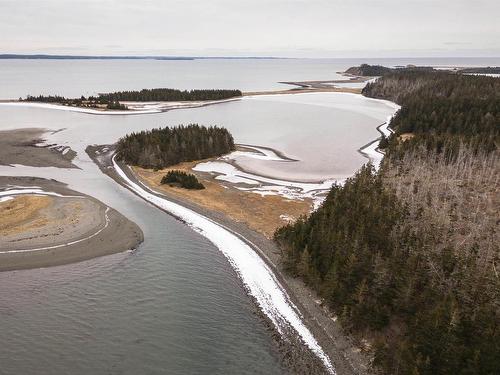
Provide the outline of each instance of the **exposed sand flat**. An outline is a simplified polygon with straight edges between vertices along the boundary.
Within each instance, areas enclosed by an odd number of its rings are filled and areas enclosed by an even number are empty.
[[[42,167],[77,168],[71,161],[75,157],[76,153],[68,148],[63,148],[55,146],[43,145],[39,145],[43,140],[43,135],[48,130],[37,128],[29,128],[25,129],[20,129],[0,131],[0,165],[5,165],[20,164],[29,166]]]
[[[1,196],[11,198],[0,202],[0,271],[27,268],[37,268],[69,263],[118,252],[134,249],[143,239],[143,234],[138,226],[113,209],[90,197],[68,189],[62,184],[56,181],[33,178],[0,177]],[[44,195],[43,191],[55,195]],[[23,190],[29,193],[24,195]],[[31,193],[35,190],[36,194]]]
[[[16,250],[51,247],[55,245],[68,243],[74,241],[76,237],[86,238],[106,225],[106,207],[93,200],[83,197],[62,197],[27,195],[16,195],[13,199],[0,204],[0,237],[1,235],[0,246],[10,251]]]

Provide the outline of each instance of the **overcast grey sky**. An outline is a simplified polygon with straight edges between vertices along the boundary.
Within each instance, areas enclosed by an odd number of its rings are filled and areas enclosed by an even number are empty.
[[[500,0],[184,0],[0,0],[0,53],[99,54],[239,56],[244,55],[267,55],[297,57],[420,56],[500,56]]]

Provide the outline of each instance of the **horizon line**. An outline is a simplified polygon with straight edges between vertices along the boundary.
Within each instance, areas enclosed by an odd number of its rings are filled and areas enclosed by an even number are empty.
[[[135,60],[187,60],[220,59],[272,59],[361,59],[427,59],[453,58],[476,59],[493,59],[500,58],[500,56],[408,56],[376,57],[372,56],[356,57],[297,57],[275,56],[230,56],[202,56],[166,55],[83,55],[61,54],[41,54],[37,53],[29,54],[5,53],[0,53],[0,59],[43,59],[66,60],[118,60],[122,59]]]

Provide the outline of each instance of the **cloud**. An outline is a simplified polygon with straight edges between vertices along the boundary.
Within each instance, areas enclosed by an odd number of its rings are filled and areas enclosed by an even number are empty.
[[[70,53],[74,51],[86,51],[90,54],[119,53],[126,50],[130,53],[146,54],[156,51],[169,51],[177,56],[184,50],[196,56],[208,50],[230,53],[274,53],[305,56],[322,51],[362,51],[413,50],[418,51],[449,47],[491,50],[500,49],[500,23],[496,20],[500,10],[500,2],[493,0],[479,0],[475,1],[457,0],[452,3],[448,0],[407,0],[402,7],[401,1],[391,0],[203,0],[84,0],[0,0],[0,52],[37,52],[50,50],[56,53]]]

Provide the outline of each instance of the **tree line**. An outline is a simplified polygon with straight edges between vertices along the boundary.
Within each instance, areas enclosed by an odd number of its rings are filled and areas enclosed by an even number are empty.
[[[136,165],[145,168],[151,168],[160,169],[186,161],[193,161],[222,155],[233,151],[235,147],[233,138],[229,131],[222,127],[213,126],[207,127],[196,124],[190,124],[186,126],[180,125],[172,128],[168,127],[149,130],[129,134],[117,141],[117,154],[119,159],[131,165]]]
[[[152,89],[145,89],[138,91],[121,91],[99,95],[98,99],[106,101],[137,101],[141,102],[148,101],[196,101],[219,100],[242,96],[242,92],[239,90],[214,89],[181,90],[166,88],[156,88]]]
[[[466,143],[472,146],[476,151],[483,150],[492,151],[496,150],[500,140],[500,79],[492,77],[464,75],[437,71],[429,72],[407,71],[401,71],[388,74],[372,83],[367,84],[362,93],[368,97],[388,99],[400,104],[402,107],[390,124],[395,130],[392,144],[392,148],[395,152],[398,144],[397,139],[403,133],[411,133],[413,136],[409,142],[405,142],[403,151],[410,148],[424,147],[430,151],[445,149],[452,155],[456,155],[461,143]]]
[[[342,186],[333,186],[322,206],[314,213],[276,231],[275,238],[282,250],[285,267],[291,273],[301,278],[319,293],[335,312],[344,328],[360,339],[369,339],[375,367],[387,374],[500,374],[500,234],[498,230],[500,160],[498,148],[499,110],[499,81],[492,78],[433,72],[400,72],[387,74],[365,89],[364,95],[398,101],[403,107],[392,123],[395,133],[388,141],[381,169],[377,172],[368,164]],[[412,132],[414,137],[403,142],[401,134]]]
[[[66,98],[62,96],[56,95],[49,95],[45,96],[43,95],[33,96],[29,95],[24,99],[19,97],[19,101],[36,102],[51,103],[55,103],[68,106],[73,106],[85,108],[100,108],[104,107],[111,110],[128,110],[128,107],[116,100],[107,100],[97,97],[97,98],[92,96],[88,97],[82,96],[79,98]]]
[[[139,91],[121,91],[109,93],[104,93],[94,96],[75,98],[68,98],[58,95],[41,95],[35,96],[29,95],[24,99],[19,97],[19,101],[55,103],[81,107],[97,108],[101,105],[105,105],[107,109],[115,109],[124,110],[128,109],[125,105],[120,103],[120,101],[134,101],[138,102],[161,101],[198,101],[221,100],[243,96],[241,90],[215,89],[206,89],[184,90],[165,88],[155,88],[153,89],[143,89]]]

